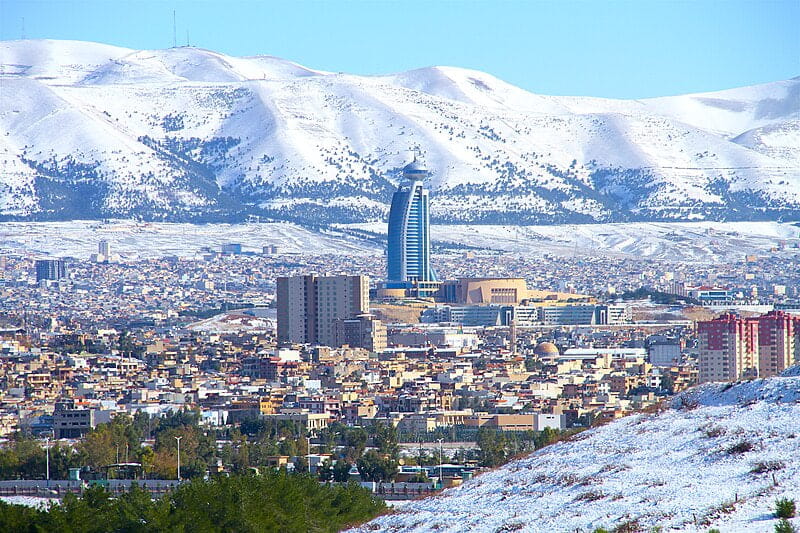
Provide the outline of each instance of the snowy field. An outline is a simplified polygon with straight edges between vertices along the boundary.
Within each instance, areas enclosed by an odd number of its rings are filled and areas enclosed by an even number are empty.
[[[238,313],[222,313],[201,321],[188,325],[187,329],[198,332],[225,334],[236,333],[256,333],[268,331],[275,331],[277,310],[273,309],[269,309],[266,317],[256,317]]]
[[[432,238],[436,243],[472,246],[486,250],[530,254],[548,254],[565,257],[595,255],[625,258],[644,258],[671,261],[709,262],[742,260],[745,254],[774,254],[786,256],[800,253],[800,227],[796,223],[762,222],[633,223],[535,226],[469,225],[432,226]],[[114,252],[128,258],[174,255],[192,257],[200,254],[201,247],[209,247],[217,252],[225,243],[242,243],[244,251],[261,252],[263,246],[276,245],[280,254],[328,254],[371,255],[382,254],[384,245],[334,230],[321,232],[286,222],[250,224],[206,224],[144,223],[118,220],[105,223],[93,221],[45,222],[0,222],[0,251],[27,252],[35,254],[86,258],[97,251],[98,242],[105,239],[111,243]],[[340,226],[386,235],[386,223],[371,223]]]
[[[51,498],[31,496],[2,496],[0,499],[6,503],[17,505],[23,505],[31,507],[46,507],[50,504],[59,502],[58,498]]]
[[[777,521],[773,515],[775,498],[786,497],[800,501],[800,377],[782,377],[734,385],[713,384],[699,387],[676,399],[673,407],[659,414],[633,415],[578,435],[572,442],[556,444],[436,496],[411,503],[362,527],[360,531],[453,532],[471,531],[590,532],[601,526],[609,530],[626,522],[636,521],[643,532],[659,525],[663,531],[705,532],[714,527],[725,533],[772,532]],[[792,521],[800,527],[800,517]]]
[[[263,245],[277,245],[279,254],[342,254],[357,255],[381,253],[375,244],[350,238],[340,234],[312,231],[287,222],[250,224],[203,224],[143,223],[119,220],[106,223],[94,221],[42,222],[0,222],[0,251],[30,252],[35,254],[86,258],[97,252],[99,240],[107,240],[111,243],[112,251],[126,258],[142,258],[172,255],[187,257],[199,256],[201,248],[206,247],[219,251],[222,245],[228,243],[241,243],[244,251],[261,253]]]
[[[434,242],[451,243],[507,252],[569,256],[601,255],[633,258],[637,257],[670,261],[712,262],[742,260],[745,254],[764,254],[776,247],[786,246],[782,254],[799,254],[800,250],[791,247],[800,245],[800,227],[797,223],[775,222],[693,222],[658,223],[628,223],[534,226],[488,225],[445,225],[433,226],[431,232]],[[386,224],[373,223],[349,226],[382,234],[386,234]]]

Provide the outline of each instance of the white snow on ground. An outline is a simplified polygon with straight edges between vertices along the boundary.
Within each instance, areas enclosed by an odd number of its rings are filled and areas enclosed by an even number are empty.
[[[256,317],[239,313],[222,313],[201,321],[188,325],[187,329],[193,331],[211,333],[236,333],[274,331],[276,327],[276,320],[275,313],[271,313],[272,317],[268,318]]]
[[[580,434],[571,441],[553,445],[434,497],[419,500],[361,527],[359,531],[467,531],[590,532],[599,527],[611,528],[636,519],[644,532],[659,525],[663,531],[705,532],[714,527],[725,533],[772,532],[777,519],[773,515],[775,499],[785,497],[800,501],[800,372],[795,371],[793,377],[779,377],[735,384],[707,384],[676,397],[671,407],[658,414],[636,414]],[[754,472],[760,463],[771,466],[775,470],[760,473]],[[753,446],[750,451],[734,451],[744,442]],[[792,521],[800,527],[800,518]]]
[[[638,222],[632,223],[531,226],[495,225],[438,225],[432,227],[431,234],[434,241],[459,244],[499,251],[567,256],[603,255],[636,258],[649,258],[670,261],[712,262],[719,261],[742,260],[745,254],[767,254],[774,248],[785,247],[784,254],[798,254],[796,246],[800,245],[800,226],[795,223],[773,222],[670,222],[659,223]],[[381,234],[386,234],[386,224],[380,223],[344,225]]]
[[[496,251],[529,254],[549,254],[563,257],[597,255],[627,258],[644,258],[673,261],[712,262],[742,260],[745,254],[797,254],[800,243],[800,227],[794,223],[764,222],[637,223],[531,226],[468,225],[432,226],[432,237],[435,242],[465,245]],[[323,232],[284,222],[256,224],[204,224],[146,223],[117,220],[104,223],[92,221],[48,222],[0,222],[0,250],[59,256],[87,257],[97,251],[97,243],[104,239],[111,243],[114,252],[126,257],[196,256],[204,246],[219,251],[223,243],[242,243],[245,251],[261,252],[263,246],[272,244],[278,246],[280,254],[329,254],[372,255],[383,253],[384,243],[363,240],[335,229]],[[358,229],[385,235],[386,223],[340,225],[341,230]]]
[[[56,498],[52,498],[29,496],[2,496],[0,499],[1,500],[9,504],[20,505],[24,505],[34,507],[46,506],[52,503],[57,503],[60,501]]]
[[[113,253],[119,254],[124,258],[142,258],[172,255],[191,257],[200,254],[201,247],[209,247],[218,252],[224,243],[241,243],[244,251],[261,253],[263,245],[277,245],[279,254],[339,254],[358,255],[379,253],[377,245],[364,241],[356,241],[341,234],[313,231],[287,222],[250,224],[205,224],[143,223],[119,220],[106,223],[91,221],[46,222],[39,223],[19,222],[0,222],[0,250],[23,251],[36,254],[85,258],[97,252],[99,240],[108,240],[111,244]]]

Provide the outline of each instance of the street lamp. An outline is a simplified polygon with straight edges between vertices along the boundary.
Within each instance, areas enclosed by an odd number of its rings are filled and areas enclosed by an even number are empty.
[[[437,440],[439,444],[439,460],[440,458],[439,465],[439,483],[441,488],[445,488],[443,487],[442,468],[443,446],[442,441],[443,443],[443,438],[442,438],[437,439]]]
[[[311,473],[310,457],[311,453],[310,434],[307,434],[306,438],[307,442],[306,467],[309,474]]]
[[[49,451],[50,447],[49,445],[50,441],[50,437],[48,435],[46,438],[46,475],[47,485],[49,486],[50,475],[49,460]]]
[[[179,482],[181,478],[180,469],[180,440],[183,436],[177,436],[173,438],[175,438],[177,442],[177,478]]]

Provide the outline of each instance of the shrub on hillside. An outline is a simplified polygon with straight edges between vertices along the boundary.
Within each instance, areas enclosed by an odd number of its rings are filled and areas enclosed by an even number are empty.
[[[736,454],[741,454],[749,452],[754,449],[754,444],[746,440],[742,440],[737,443],[732,445],[725,450],[727,454],[731,455]]]
[[[775,513],[778,518],[782,518],[786,519],[795,517],[796,511],[796,506],[795,501],[787,498],[782,498],[775,501]]]
[[[783,518],[776,524],[774,529],[775,533],[797,533],[798,531],[796,527],[790,522],[785,518]]]
[[[601,491],[589,491],[580,494],[575,497],[575,501],[587,501],[591,502],[599,500],[604,498],[607,496]]]
[[[759,462],[754,464],[750,472],[756,474],[766,473],[780,470],[784,468],[785,464],[781,461],[770,460],[772,461],[765,461]]]
[[[642,528],[638,521],[639,520],[630,520],[619,525],[615,527],[612,531],[612,533],[640,533],[642,530]]]

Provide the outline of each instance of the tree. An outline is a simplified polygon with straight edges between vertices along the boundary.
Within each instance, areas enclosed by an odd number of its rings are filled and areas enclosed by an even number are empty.
[[[149,474],[153,471],[155,462],[155,453],[153,449],[149,447],[142,447],[138,454],[138,459],[142,467],[142,471],[146,479]]]
[[[349,481],[350,477],[350,472],[352,465],[346,461],[340,458],[333,467],[332,474],[333,480],[337,482],[345,482]]]
[[[134,418],[121,414],[114,417],[110,422],[97,425],[94,429],[90,430],[78,444],[76,448],[85,464],[95,469],[124,460],[126,451],[129,457],[138,455],[142,438],[142,434],[138,427],[134,425]]]
[[[329,458],[327,458],[317,467],[317,476],[320,481],[325,482],[333,480],[333,464]]]
[[[384,511],[386,505],[357,484],[339,485],[325,485],[306,475],[289,474],[279,471],[269,471],[260,476],[242,476],[219,477],[208,481],[196,480],[182,485],[163,497],[153,500],[148,493],[134,485],[128,493],[112,498],[101,486],[89,487],[81,497],[70,494],[60,503],[41,510],[0,502],[0,531],[28,532],[51,531],[98,533],[109,531],[132,532],[189,531],[215,532],[220,531],[308,531],[335,532],[369,519]]]
[[[83,466],[80,457],[72,448],[55,444],[50,448],[50,474],[52,479],[68,479],[69,469]]]
[[[307,458],[301,455],[295,458],[294,465],[294,471],[298,473],[302,473],[304,474],[309,472],[309,464]]]
[[[181,461],[181,478],[199,477],[204,475],[215,452],[214,439],[203,433],[198,426],[179,426],[159,429],[156,434],[156,440],[154,448],[155,454],[153,469],[167,479],[175,479],[177,472],[177,443],[175,437],[181,437],[180,445]]]
[[[358,427],[354,428],[347,427],[343,433],[343,440],[346,448],[345,453],[345,457],[347,460],[352,462],[357,460],[364,452],[368,439],[368,435],[365,429]]]
[[[481,465],[489,467],[495,467],[506,463],[506,450],[507,440],[505,436],[502,432],[486,428],[480,428],[477,434],[476,442],[480,450],[481,460]]]
[[[397,429],[391,424],[385,424],[381,422],[377,422],[372,428],[373,441],[379,452],[390,455],[391,457],[396,458],[399,452]]]
[[[384,457],[374,450],[368,450],[357,462],[357,466],[360,476],[366,481],[380,482],[393,480],[397,473],[397,462],[388,457]]]
[[[25,435],[18,435],[0,450],[0,478],[5,479],[29,479],[44,478],[46,467],[45,451],[39,442]]]
[[[409,482],[414,483],[430,483],[431,481],[423,469],[409,478]]]
[[[4,531],[24,533],[34,533],[36,529],[35,525],[43,520],[43,511],[28,506],[18,505],[12,505],[0,500],[0,531]]]
[[[144,354],[145,348],[142,344],[137,343],[135,338],[127,331],[123,331],[119,336],[117,342],[117,348],[122,355],[130,357],[140,358]]]
[[[537,372],[541,371],[544,367],[544,363],[533,357],[529,357],[525,359],[525,367],[527,372]]]
[[[559,431],[549,427],[545,427],[534,439],[534,444],[537,449],[548,445],[553,443],[557,441],[559,437]]]
[[[671,394],[674,393],[674,380],[669,372],[665,372],[661,378],[661,388]]]

